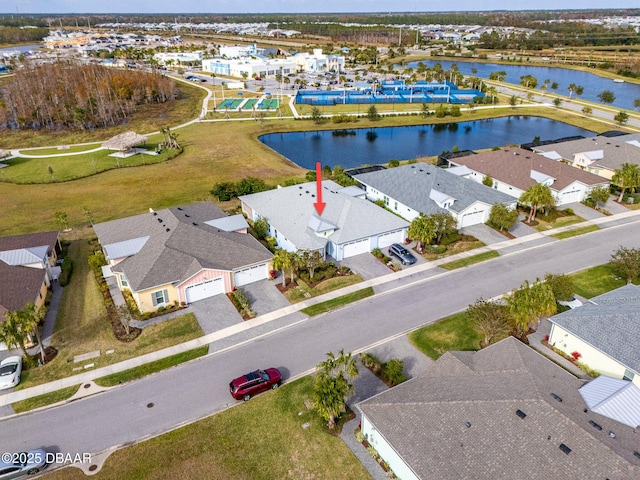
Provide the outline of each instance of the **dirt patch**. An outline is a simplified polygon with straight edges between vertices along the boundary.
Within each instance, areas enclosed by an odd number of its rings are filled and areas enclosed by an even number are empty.
[[[51,346],[45,348],[44,353],[45,360],[45,364],[50,362],[51,361],[57,356],[58,352],[56,348]]]
[[[510,232],[497,229],[493,227],[490,227],[491,229],[500,234],[504,236],[509,239],[515,239],[516,237],[512,234]]]
[[[285,286],[282,285],[282,281],[279,281],[276,286],[279,291],[284,294],[285,293],[289,290],[295,288],[299,287],[297,283],[294,279],[293,283],[289,278],[285,282]]]

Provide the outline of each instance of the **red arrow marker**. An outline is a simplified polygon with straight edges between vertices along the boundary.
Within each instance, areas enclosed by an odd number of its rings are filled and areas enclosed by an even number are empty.
[[[317,202],[314,203],[315,208],[319,216],[321,216],[324,209],[326,203],[322,202],[322,176],[321,163],[316,161],[316,174],[317,196]]]

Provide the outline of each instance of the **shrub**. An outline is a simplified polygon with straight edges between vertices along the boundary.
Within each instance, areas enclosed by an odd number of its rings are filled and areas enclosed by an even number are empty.
[[[383,365],[383,376],[385,381],[392,386],[397,385],[407,380],[407,377],[404,373],[404,362],[399,359],[391,359]]]
[[[392,261],[391,257],[384,255],[382,261],[386,264]]]
[[[389,162],[389,167],[393,168],[398,167],[400,163],[399,160],[395,159],[391,159]]]
[[[65,286],[69,284],[71,274],[73,270],[73,262],[68,258],[61,264],[61,272],[58,280],[60,286]]]
[[[442,246],[446,246],[454,243],[460,240],[461,236],[460,234],[456,232],[452,232],[444,235],[443,236],[440,242],[441,247]]]
[[[376,258],[381,259],[385,256],[384,255],[380,249],[380,248],[375,247],[371,252]]]
[[[573,209],[569,208],[567,208],[562,211],[567,215],[574,215],[574,213]]]
[[[427,251],[432,254],[442,254],[446,252],[446,246],[440,245],[427,245],[426,248]]]

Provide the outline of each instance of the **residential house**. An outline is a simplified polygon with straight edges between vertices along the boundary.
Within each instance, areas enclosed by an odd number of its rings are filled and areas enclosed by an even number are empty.
[[[120,289],[130,291],[141,312],[152,311],[175,302],[190,303],[216,295],[231,292],[234,288],[268,278],[271,253],[253,237],[247,233],[248,224],[242,215],[227,216],[221,209],[210,201],[173,208],[166,209],[93,225],[107,260]]]
[[[322,185],[322,201],[327,204],[320,216],[313,205],[318,202],[316,182],[312,182],[253,194],[240,197],[243,213],[253,221],[264,217],[269,224],[269,235],[276,239],[279,247],[292,252],[300,250],[319,251],[323,257],[327,254],[339,260],[404,241],[407,235],[408,222],[366,200],[364,191],[356,187],[342,187],[331,180],[323,180]]]
[[[5,313],[20,310],[32,301],[38,310],[45,303],[47,292],[52,280],[57,279],[60,272],[60,267],[56,266],[57,258],[57,248],[59,248],[58,231],[0,237],[0,324],[4,319]],[[0,344],[0,350],[6,349],[5,344]]]
[[[629,480],[640,478],[640,436],[633,428],[590,410],[579,392],[583,382],[513,337],[509,337],[478,352],[447,352],[423,374],[366,400],[356,405],[362,414],[361,430],[365,438],[400,479],[407,480],[512,479],[527,480],[572,478]]]
[[[640,340],[640,289],[634,285],[628,285],[593,298],[582,306],[553,316],[548,319],[552,325],[548,343],[570,356],[576,351],[579,355],[579,361],[601,374],[620,379],[630,380],[640,388],[640,351],[638,347]]]
[[[465,166],[470,169],[472,174],[467,177],[481,183],[487,176],[493,180],[493,188],[516,198],[520,197],[523,192],[536,183],[540,183],[548,186],[556,199],[556,206],[563,206],[571,203],[580,202],[587,198],[593,188],[601,186],[608,187],[609,181],[592,173],[581,170],[518,147],[504,149],[451,159],[450,166]]]
[[[427,163],[417,163],[408,165],[353,176],[363,186],[370,201],[382,200],[385,206],[411,222],[422,213],[429,215],[439,213],[449,213],[456,219],[458,228],[484,223],[488,220],[492,205],[503,204],[512,209],[516,207],[517,201],[511,196],[470,179],[471,171],[465,167],[458,167],[443,169]]]
[[[563,161],[573,166],[602,177],[611,180],[616,170],[621,169],[623,163],[640,164],[640,134],[630,134],[613,137],[599,135],[594,137],[546,145],[532,146],[533,151],[553,160]]]

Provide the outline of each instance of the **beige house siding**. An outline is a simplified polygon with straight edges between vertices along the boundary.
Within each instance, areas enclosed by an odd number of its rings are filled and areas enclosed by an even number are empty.
[[[151,312],[155,311],[162,306],[167,306],[175,302],[179,302],[178,292],[177,291],[172,284],[168,284],[137,292],[132,292],[138,306],[141,312]],[[157,292],[162,290],[166,290],[168,294],[168,299],[164,304],[154,305],[153,302],[152,295]]]
[[[625,373],[625,367],[614,359],[595,348],[557,325],[553,324],[552,327],[549,340],[549,344],[570,356],[574,352],[579,352],[581,355],[578,361],[585,364],[590,368],[602,374],[616,378],[622,379]],[[640,375],[636,375],[633,382],[640,386]]]

